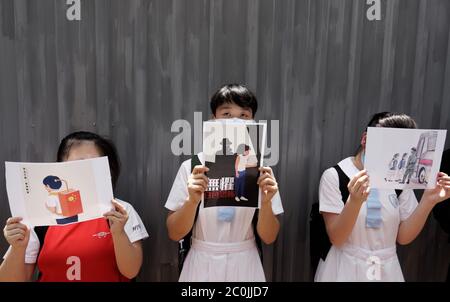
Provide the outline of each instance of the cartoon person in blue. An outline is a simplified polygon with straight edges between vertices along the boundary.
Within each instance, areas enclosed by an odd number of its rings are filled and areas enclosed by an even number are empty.
[[[62,181],[59,177],[50,175],[44,178],[43,183],[48,193],[48,197],[46,203],[46,208],[53,214],[53,218],[55,219],[57,224],[61,225],[69,223],[78,222],[78,215],[67,217],[63,216],[60,201],[58,195],[62,186],[63,179]]]

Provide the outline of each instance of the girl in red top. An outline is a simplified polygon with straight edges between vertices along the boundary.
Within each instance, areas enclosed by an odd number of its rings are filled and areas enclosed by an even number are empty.
[[[97,281],[108,282],[128,281],[136,276],[141,268],[143,255],[141,241],[149,236],[140,218],[131,205],[123,201],[116,199],[112,201],[114,209],[104,214],[104,218],[97,219],[68,225],[29,229],[26,225],[21,223],[22,218],[18,217],[9,218],[4,229],[4,235],[10,246],[0,267],[0,281],[27,281],[32,280],[33,274],[37,266],[39,273],[38,281],[66,282],[73,281],[93,282]],[[104,156],[108,156],[113,186],[116,182],[120,171],[120,162],[113,143],[96,134],[88,132],[75,132],[63,139],[59,147],[57,158],[59,162],[86,159]]]

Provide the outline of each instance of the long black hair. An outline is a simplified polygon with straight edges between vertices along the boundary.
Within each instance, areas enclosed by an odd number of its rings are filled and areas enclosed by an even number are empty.
[[[80,144],[84,142],[93,142],[98,149],[102,156],[107,156],[110,168],[112,184],[114,188],[115,187],[120,174],[120,170],[121,166],[117,150],[113,142],[112,141],[97,134],[91,132],[83,131],[78,131],[80,132],[75,132],[68,135],[62,140],[59,146],[57,154],[57,161],[60,162],[65,161],[68,157],[71,148],[76,145]]]

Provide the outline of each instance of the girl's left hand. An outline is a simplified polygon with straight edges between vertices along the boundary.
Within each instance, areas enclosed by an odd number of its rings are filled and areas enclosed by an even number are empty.
[[[109,221],[111,233],[114,235],[120,233],[124,231],[124,227],[128,219],[128,214],[123,206],[115,200],[113,198],[112,203],[114,205],[114,209],[104,214],[104,217],[108,219]]]
[[[439,171],[437,178],[437,183],[435,188],[433,189],[428,189],[424,191],[424,196],[429,199],[429,200],[435,204],[439,203],[445,200],[450,198],[450,178],[446,173],[440,172]]]
[[[274,196],[278,191],[278,184],[274,176],[271,168],[269,167],[260,167],[259,170],[261,174],[257,182],[257,183],[262,191],[262,202],[266,202],[271,201]]]

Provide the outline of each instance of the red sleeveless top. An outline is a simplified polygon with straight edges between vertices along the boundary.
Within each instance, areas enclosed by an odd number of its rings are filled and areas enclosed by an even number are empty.
[[[40,252],[37,263],[40,273],[39,282],[123,282],[130,281],[120,273],[116,263],[113,241],[107,220],[103,218],[97,219],[69,225],[61,226],[50,226],[47,231],[45,236],[44,243]]]

